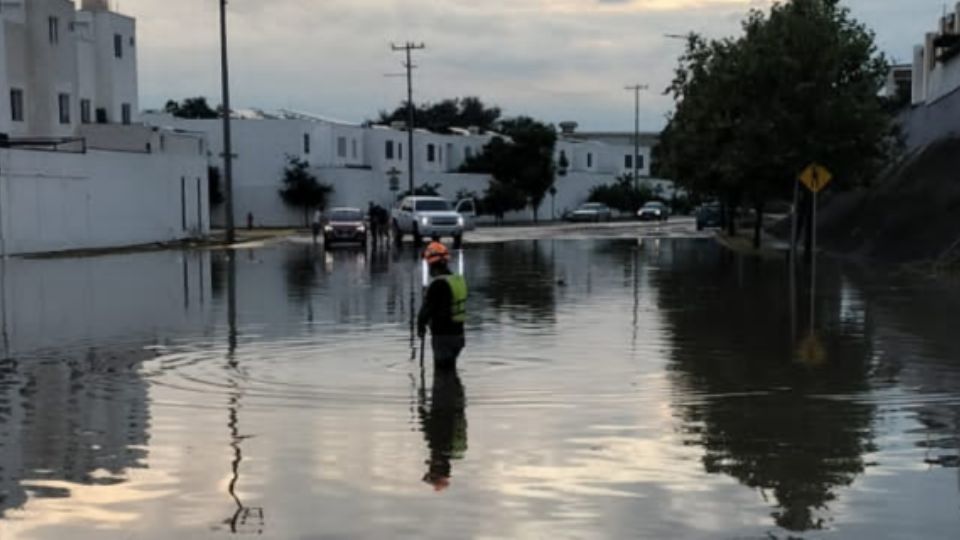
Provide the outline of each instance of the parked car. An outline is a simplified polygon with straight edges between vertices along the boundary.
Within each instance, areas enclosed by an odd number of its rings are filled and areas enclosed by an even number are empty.
[[[405,235],[413,236],[414,243],[419,244],[426,238],[436,237],[441,238],[452,238],[455,247],[459,248],[462,244],[463,233],[468,227],[467,219],[457,209],[463,209],[468,212],[471,218],[475,215],[475,204],[472,199],[466,199],[458,202],[455,208],[445,199],[438,197],[411,196],[403,198],[394,209],[392,213],[392,225],[396,243],[400,243]]]
[[[671,212],[665,203],[657,201],[652,201],[647,203],[638,211],[637,216],[640,221],[668,221]]]
[[[696,210],[696,222],[697,230],[701,231],[707,228],[722,228],[721,209],[719,204],[705,204]]]
[[[612,212],[609,207],[601,203],[585,203],[572,213],[568,215],[568,220],[574,222],[593,222],[610,221],[612,218]]]
[[[364,220],[364,214],[359,208],[334,208],[326,215],[323,231],[324,246],[329,247],[336,243],[359,243],[365,247],[367,243],[367,225]]]

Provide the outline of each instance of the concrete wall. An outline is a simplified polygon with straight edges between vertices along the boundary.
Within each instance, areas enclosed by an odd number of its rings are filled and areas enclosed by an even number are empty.
[[[899,121],[902,127],[908,150],[914,150],[931,143],[939,139],[954,136],[960,136],[960,85],[954,91],[929,104],[923,104],[912,107],[900,115]]]
[[[90,151],[83,154],[20,150],[0,150],[0,253],[17,254],[77,249],[113,247],[175,240],[208,234],[210,224],[205,159],[194,149],[189,153],[167,152],[150,153]]]

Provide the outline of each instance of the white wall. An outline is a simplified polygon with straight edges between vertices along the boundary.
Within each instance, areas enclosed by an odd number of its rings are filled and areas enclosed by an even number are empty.
[[[191,153],[154,153],[90,151],[84,154],[21,150],[0,150],[0,253],[17,254],[91,248],[100,248],[168,241],[203,235],[210,230],[205,158],[193,149]]]
[[[305,219],[302,211],[285,206],[279,196],[288,154],[306,160],[319,180],[335,187],[330,206],[349,206],[365,208],[369,202],[391,207],[397,194],[390,191],[388,171],[397,169],[401,192],[408,190],[408,160],[413,158],[416,169],[416,185],[441,184],[440,193],[451,200],[461,189],[483,195],[489,181],[487,176],[456,173],[466,156],[466,147],[478,154],[492,137],[488,135],[442,135],[415,131],[415,151],[410,155],[407,132],[386,128],[372,128],[303,119],[238,120],[232,122],[234,149],[234,215],[237,226],[246,226],[248,213],[253,215],[254,227],[304,226]],[[624,156],[634,153],[633,146],[594,140],[568,140],[560,139],[556,155],[565,150],[571,163],[568,175],[557,179],[556,215],[575,208],[585,201],[594,185],[611,184],[621,174],[633,171],[625,168]],[[222,168],[222,124],[220,120],[183,120],[165,114],[149,113],[141,117],[147,124],[204,133],[209,138],[209,165]],[[641,145],[640,154],[645,159],[640,171],[641,177],[648,177],[650,169],[650,147]],[[551,198],[547,197],[540,209],[540,216],[549,219]],[[532,219],[532,212],[521,212],[507,218],[515,221]],[[222,207],[215,212],[214,224],[223,223]],[[393,142],[393,158],[387,159],[386,148],[388,140]],[[303,136],[310,134],[310,153],[305,152]],[[428,145],[434,145],[434,161],[428,160]],[[340,155],[342,138],[346,155]],[[357,141],[357,154],[353,153],[353,141]],[[588,164],[588,153],[593,156]]]

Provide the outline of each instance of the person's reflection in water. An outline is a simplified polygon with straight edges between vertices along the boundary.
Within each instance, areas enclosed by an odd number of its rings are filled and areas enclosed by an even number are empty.
[[[467,449],[467,422],[465,413],[466,401],[464,388],[456,369],[441,369],[434,372],[431,402],[427,407],[425,391],[420,394],[419,414],[423,432],[429,448],[429,458],[426,463],[428,469],[423,478],[424,482],[433,486],[434,490],[438,492],[445,490],[450,486],[452,475],[452,461],[463,459]]]

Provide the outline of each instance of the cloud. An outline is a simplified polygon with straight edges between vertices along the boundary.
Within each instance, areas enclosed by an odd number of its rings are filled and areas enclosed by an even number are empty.
[[[383,76],[402,71],[401,57],[390,51],[390,42],[409,40],[424,41],[428,48],[415,54],[417,100],[436,100],[451,96],[478,95],[514,114],[531,114],[552,121],[574,119],[587,129],[631,129],[633,98],[621,89],[626,83],[648,82],[653,90],[642,97],[642,120],[648,129],[658,129],[671,103],[658,92],[667,85],[682,44],[662,34],[698,31],[714,37],[738,33],[740,19],[757,0],[460,0],[234,0],[229,3],[232,85],[237,106],[286,107],[360,120],[375,115],[377,110],[394,106],[405,96],[402,80]],[[159,106],[168,98],[219,94],[217,3],[211,0],[124,0],[122,10],[138,18],[142,105]],[[854,0],[855,15],[863,14],[877,27],[884,47],[907,49],[902,39],[882,28],[895,28],[906,18],[898,0]]]

